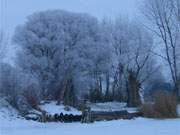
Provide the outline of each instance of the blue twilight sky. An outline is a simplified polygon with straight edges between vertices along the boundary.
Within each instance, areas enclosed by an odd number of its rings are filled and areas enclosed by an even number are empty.
[[[0,28],[3,28],[2,27],[11,34],[14,30],[14,28],[19,24],[23,24],[26,19],[26,17],[34,12],[39,11],[51,9],[62,9],[75,12],[83,12],[88,13],[99,18],[100,19],[105,17],[109,17],[113,18],[118,16],[121,15],[127,16],[130,18],[134,18],[138,13],[139,12],[138,7],[142,0],[0,0],[0,24],[1,22]]]

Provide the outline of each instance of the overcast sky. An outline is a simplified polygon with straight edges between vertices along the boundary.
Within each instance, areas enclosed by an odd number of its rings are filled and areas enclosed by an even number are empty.
[[[26,19],[26,17],[34,12],[39,11],[53,9],[62,9],[75,12],[83,12],[88,13],[99,18],[100,19],[104,17],[111,17],[113,18],[118,16],[119,15],[123,15],[127,16],[131,18],[135,17],[138,12],[138,6],[142,0],[0,0],[1,2],[1,7],[0,5],[1,12],[0,16],[1,22],[0,20],[1,24],[0,26],[3,27],[11,33],[13,32],[15,27],[20,24],[24,23]]]

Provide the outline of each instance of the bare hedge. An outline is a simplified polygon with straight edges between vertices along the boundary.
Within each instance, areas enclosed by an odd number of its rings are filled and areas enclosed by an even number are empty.
[[[173,94],[162,92],[160,92],[156,94],[154,98],[154,102],[152,103],[146,103],[141,106],[140,111],[143,115],[144,117],[153,118],[176,118],[178,117],[177,110],[177,100],[176,96],[173,95]]]

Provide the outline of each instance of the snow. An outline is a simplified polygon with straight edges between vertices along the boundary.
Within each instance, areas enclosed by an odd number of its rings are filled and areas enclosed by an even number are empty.
[[[67,107],[71,110],[67,111],[65,109],[66,106],[62,105],[57,105],[57,103],[55,102],[49,102],[51,103],[47,103],[43,105],[40,105],[40,108],[45,111],[49,114],[53,115],[56,114],[60,114],[61,113],[66,114],[81,115],[82,113],[83,112],[79,111],[76,109],[72,107],[68,107],[70,106]]]
[[[122,110],[122,107],[123,109],[126,105],[126,103],[112,102],[108,102],[104,103],[97,103],[91,104],[89,105],[92,111],[117,111]]]
[[[105,103],[99,103],[91,104],[89,105],[92,111],[101,111],[108,112],[119,111],[126,110],[130,113],[132,113],[137,112],[137,108],[130,107],[132,108],[127,107],[127,104],[123,102],[107,102]]]
[[[2,119],[6,119],[11,120],[16,119],[18,117],[18,113],[16,109],[12,108],[9,104],[4,98],[0,98],[0,121]]]
[[[32,110],[31,111],[30,109],[29,114],[35,114],[42,115],[42,113],[34,109]]]
[[[12,121],[1,120],[0,129],[0,134],[3,135],[51,135],[49,134],[56,135],[60,135],[58,134],[67,135],[119,135],[180,135],[180,124],[179,126],[180,119],[158,120],[139,118],[138,119],[132,120],[121,120],[105,122],[98,122],[90,124],[72,123],[46,123],[44,124],[31,121],[19,120],[19,119]]]
[[[110,121],[96,122],[91,124],[71,123],[41,123],[33,121],[28,121],[24,119],[17,118],[18,114],[16,110],[11,107],[10,108],[8,104],[6,104],[1,107],[0,108],[0,135],[54,135],[60,135],[58,134],[67,135],[180,135],[180,119],[172,119],[158,120],[142,118],[137,118],[133,120],[122,120]],[[49,109],[51,104],[54,112],[54,109],[55,103],[50,102],[49,107],[47,107],[48,105],[42,106],[45,107],[45,106]]]
[[[135,113],[138,112],[138,108],[134,107],[127,107],[123,108],[128,111],[127,112],[131,113]]]
[[[40,118],[36,115],[38,114],[29,114],[25,116],[27,117],[26,118],[36,119]]]

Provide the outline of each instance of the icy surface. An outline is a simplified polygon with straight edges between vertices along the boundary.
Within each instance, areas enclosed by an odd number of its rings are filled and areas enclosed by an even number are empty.
[[[79,111],[76,109],[72,107],[68,107],[70,106],[67,107],[71,110],[67,111],[65,110],[65,106],[63,105],[57,105],[57,103],[55,102],[49,102],[51,103],[47,103],[45,104],[40,106],[41,109],[47,112],[47,113],[52,115],[57,114],[63,113],[64,114],[69,114],[78,115],[82,114],[81,111]]]

